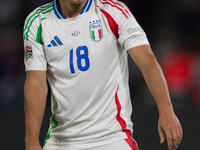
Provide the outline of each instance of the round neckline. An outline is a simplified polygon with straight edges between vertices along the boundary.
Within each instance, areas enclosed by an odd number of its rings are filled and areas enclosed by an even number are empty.
[[[53,6],[54,12],[57,18],[63,20],[67,20],[71,21],[78,20],[76,19],[88,12],[91,6],[93,0],[87,0],[86,3],[82,9],[81,13],[76,17],[74,18],[66,18],[60,11],[57,6],[57,0],[54,0],[53,2]]]

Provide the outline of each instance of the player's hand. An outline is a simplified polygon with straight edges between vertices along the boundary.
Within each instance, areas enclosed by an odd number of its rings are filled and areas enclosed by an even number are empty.
[[[166,137],[168,145],[168,149],[171,150],[175,150],[181,142],[182,141],[183,133],[181,125],[178,119],[174,113],[174,112],[170,110],[171,111],[166,111],[161,113],[159,117],[158,126],[158,130],[160,138],[160,143],[163,144],[165,140],[165,134],[166,136]]]

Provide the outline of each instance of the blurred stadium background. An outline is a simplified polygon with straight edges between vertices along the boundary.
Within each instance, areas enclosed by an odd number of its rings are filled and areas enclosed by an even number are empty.
[[[145,31],[151,44],[153,50],[162,68],[167,80],[174,109],[182,124],[184,132],[184,138],[182,143],[179,148],[181,150],[200,150],[200,66],[200,1],[196,0],[170,0],[166,1],[152,0],[121,0],[128,6],[139,23]],[[7,150],[24,150],[24,138],[25,134],[24,117],[24,111],[23,107],[24,103],[23,88],[26,76],[24,69],[23,59],[24,55],[22,34],[24,21],[27,15],[35,8],[50,1],[48,0],[0,0],[0,87],[0,149]],[[132,118],[134,123],[134,138],[136,139],[141,150],[167,150],[166,141],[164,145],[159,145],[159,137],[157,131],[157,125],[158,115],[155,103],[149,91],[139,70],[132,60],[130,60],[130,87],[133,106],[133,114]],[[42,145],[48,127],[50,112],[50,102],[48,97],[46,110],[41,132],[40,140]]]

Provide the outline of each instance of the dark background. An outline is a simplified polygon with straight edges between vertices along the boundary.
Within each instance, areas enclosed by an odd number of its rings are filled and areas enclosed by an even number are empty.
[[[128,6],[139,23],[145,31],[151,44],[151,46],[162,68],[167,80],[174,109],[183,127],[184,137],[182,142],[178,149],[181,150],[200,150],[200,61],[200,1],[196,0],[170,0],[166,1],[152,0],[122,0]],[[24,124],[24,106],[23,88],[26,76],[24,69],[23,59],[24,55],[23,46],[23,27],[26,16],[35,8],[50,1],[48,0],[0,0],[0,89],[0,149],[5,150],[24,150],[25,125]],[[167,150],[167,146],[166,142],[162,145],[159,144],[159,137],[157,129],[158,113],[155,103],[138,68],[131,59],[129,59],[130,73],[130,88],[133,107],[133,112],[132,119],[134,123],[134,137],[138,143],[140,150]],[[51,115],[50,108],[50,101],[48,97],[46,110],[42,126],[40,140],[42,145],[46,134],[49,123],[49,119]]]

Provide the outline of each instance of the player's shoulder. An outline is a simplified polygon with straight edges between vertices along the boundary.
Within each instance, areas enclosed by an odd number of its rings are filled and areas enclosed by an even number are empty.
[[[122,16],[126,18],[134,17],[133,16],[132,14],[126,5],[122,2],[117,0],[94,0],[96,1],[96,5],[99,9],[107,12],[111,15],[114,16],[118,16],[118,17]]]
[[[41,19],[48,16],[48,15],[53,9],[53,2],[51,2],[46,4],[45,4],[38,7],[31,12],[26,18],[25,23],[32,22],[33,22],[39,18],[41,18]]]
[[[115,8],[116,5],[122,2],[115,0],[94,0],[96,1],[96,5],[102,9],[111,9]]]
[[[53,2],[49,2],[51,3],[48,3],[44,5],[38,7],[29,14],[26,18],[24,25],[24,31],[23,29],[24,35],[24,39],[28,39],[29,35],[30,35],[30,31],[32,31],[32,35],[33,33],[36,34],[38,29],[38,27],[42,24],[40,23],[44,20],[47,20],[51,15],[51,13],[53,9]]]

